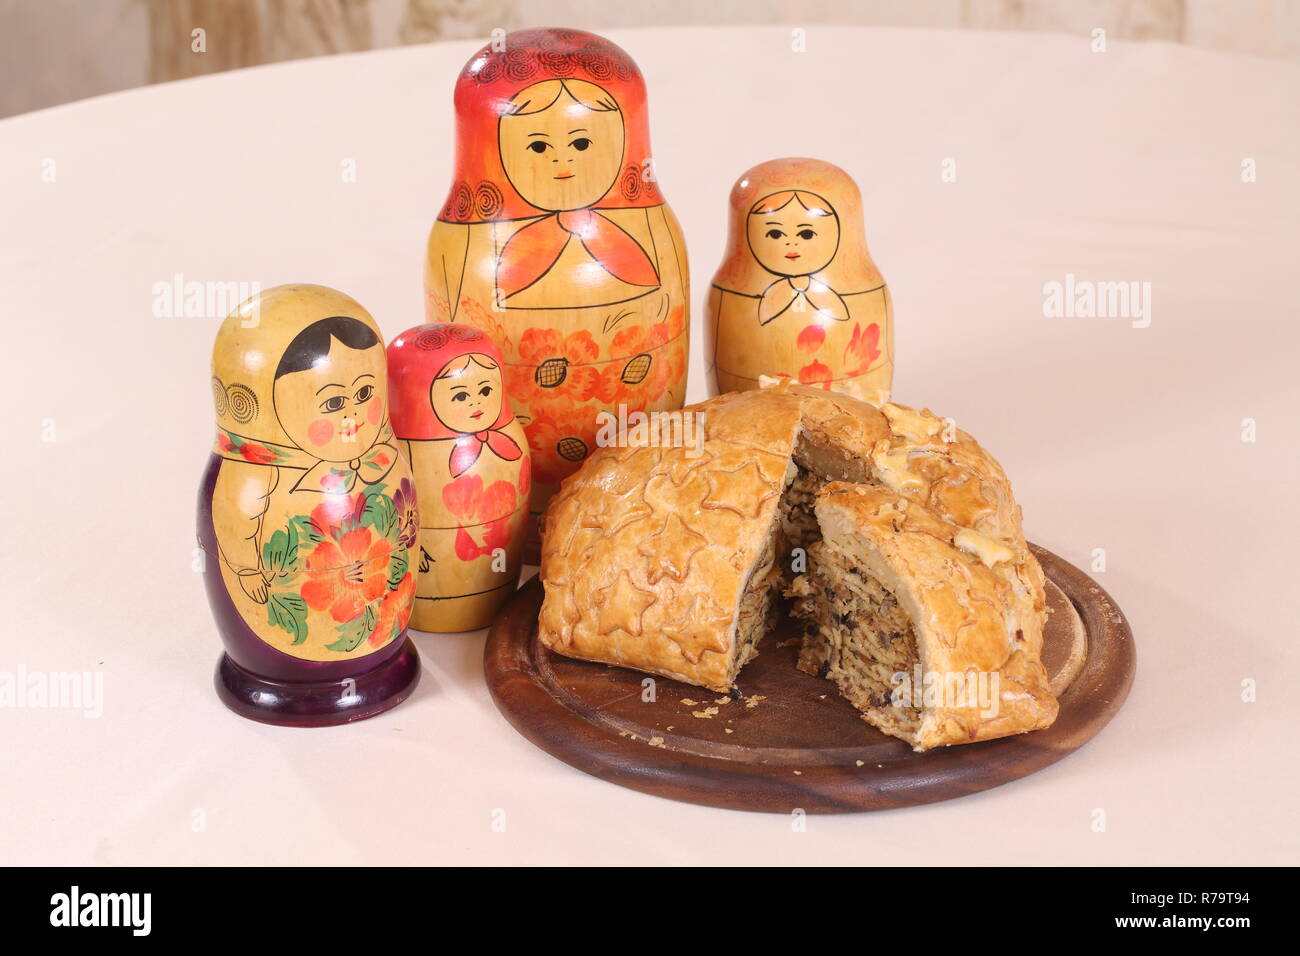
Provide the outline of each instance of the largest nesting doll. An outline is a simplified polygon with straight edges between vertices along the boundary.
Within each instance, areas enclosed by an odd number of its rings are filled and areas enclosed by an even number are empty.
[[[892,304],[886,284],[867,250],[860,191],[848,174],[832,164],[815,159],[789,158],[765,162],[743,173],[731,191],[728,245],[707,300],[706,344],[709,372],[715,392],[758,388],[761,376],[784,377],[806,384],[844,392],[878,405],[889,400],[893,367]]]
[[[416,591],[415,547],[420,523],[411,472],[389,425],[386,355],[380,332],[371,316],[349,296],[317,285],[274,287],[245,304],[222,323],[214,344],[211,382],[216,409],[216,440],[198,499],[198,525],[207,593],[226,651],[216,672],[219,696],[236,712],[264,722],[298,725],[334,724],[373,715],[405,699],[419,678],[418,656],[405,633]]]
[[[655,182],[650,150],[644,81],[625,51],[599,36],[575,30],[542,29],[513,32],[480,50],[465,66],[454,87],[457,122],[456,170],[450,192],[429,236],[425,281],[428,320],[469,323],[485,331],[502,349],[511,401],[528,437],[534,472],[531,510],[539,514],[561,480],[595,449],[599,412],[679,409],[686,391],[689,315],[686,253],[680,227]]]

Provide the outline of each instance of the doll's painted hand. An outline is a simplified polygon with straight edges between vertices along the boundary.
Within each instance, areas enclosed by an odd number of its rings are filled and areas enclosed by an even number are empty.
[[[267,583],[261,571],[257,569],[252,569],[239,572],[238,579],[242,589],[249,599],[260,605],[267,603],[268,597]]]

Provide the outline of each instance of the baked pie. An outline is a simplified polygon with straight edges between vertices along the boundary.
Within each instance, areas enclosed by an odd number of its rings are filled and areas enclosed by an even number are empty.
[[[870,724],[923,750],[1049,727],[1058,712],[1040,657],[1045,614],[1043,573],[1021,534],[1021,516],[1002,468],[970,435],[931,413],[893,404],[875,406],[824,390],[783,384],[760,390],[728,393],[682,411],[702,414],[704,441],[684,446],[604,447],[563,483],[544,518],[541,573],[545,594],[539,625],[540,640],[551,650],[571,657],[623,666],[724,692],[730,691],[787,598],[805,628],[799,668],[832,681]]]

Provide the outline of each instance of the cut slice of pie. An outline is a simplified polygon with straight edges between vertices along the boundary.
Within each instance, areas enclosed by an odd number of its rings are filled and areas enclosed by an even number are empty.
[[[798,667],[808,673],[829,678],[872,725],[921,749],[1004,736],[1050,726],[1058,712],[1040,658],[1044,614],[1034,606],[1043,585],[1037,562],[1028,554],[940,518],[903,496],[869,485],[834,482],[822,487],[815,504],[821,539],[810,547],[807,572],[795,578],[788,590],[795,599],[794,612],[806,625]]]

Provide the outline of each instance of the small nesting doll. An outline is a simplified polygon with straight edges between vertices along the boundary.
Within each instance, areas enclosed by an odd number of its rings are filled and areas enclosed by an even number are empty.
[[[493,342],[480,330],[461,324],[433,323],[409,329],[393,340],[388,349],[393,427],[414,471],[421,516],[417,591],[412,623],[419,630],[453,632],[485,627],[518,584],[531,481],[531,461],[525,434],[506,396],[502,356]]]
[[[576,30],[542,29],[512,32],[473,55],[454,87],[457,122],[456,170],[450,192],[429,236],[425,281],[428,320],[467,323],[486,331],[502,350],[508,391],[531,447],[534,472],[532,511],[538,515],[560,482],[594,449],[601,410],[651,411],[680,408],[684,399],[687,373],[689,288],[683,235],[653,176],[644,85],[639,69],[621,48],[598,36]]]
[[[220,327],[213,350],[211,385],[216,408],[216,440],[198,499],[198,529],[207,595],[226,649],[217,671],[218,695],[234,711],[260,721],[293,725],[335,724],[374,715],[398,703],[412,692],[420,674],[417,653],[405,633],[416,593],[417,502],[411,472],[390,426],[385,348],[374,319],[352,298],[321,286],[294,285],[272,288],[241,306]]]
[[[731,191],[729,237],[725,257],[714,278],[707,302],[708,362],[714,392],[759,388],[759,376],[788,377],[801,383],[833,389],[878,404],[889,400],[893,366],[892,306],[886,284],[867,251],[860,193],[850,176],[834,165],[813,159],[793,158],[768,161],[744,172]]]

